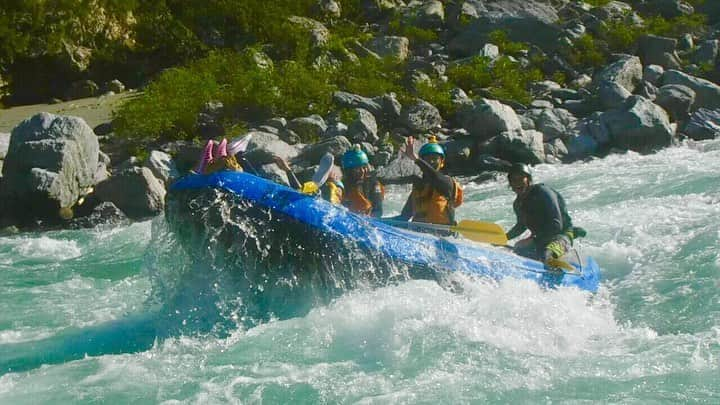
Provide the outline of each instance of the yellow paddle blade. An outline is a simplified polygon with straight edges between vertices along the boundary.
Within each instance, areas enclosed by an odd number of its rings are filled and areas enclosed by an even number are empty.
[[[301,191],[304,194],[313,194],[317,192],[319,188],[317,184],[318,183],[316,183],[312,181],[308,181],[303,184]]]
[[[455,226],[451,226],[450,229],[461,234],[466,238],[474,241],[498,245],[507,245],[507,238],[505,232],[502,227],[494,223],[468,220],[462,220]]]
[[[567,271],[565,272],[573,273],[577,273],[577,269],[568,262],[565,261],[560,259],[554,258],[552,258],[548,260],[547,265],[560,269]]]

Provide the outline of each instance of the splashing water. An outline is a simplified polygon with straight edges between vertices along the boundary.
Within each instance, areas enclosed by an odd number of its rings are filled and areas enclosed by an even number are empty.
[[[321,260],[254,272],[249,279],[227,270],[233,266],[253,270],[253,263],[231,262],[240,249],[226,255],[222,233],[206,232],[193,253],[180,246],[176,232],[169,232],[164,218],[111,230],[53,232],[0,239],[0,304],[0,363],[4,345],[22,345],[144,313],[159,314],[150,348],[136,353],[100,355],[0,376],[0,403],[158,402],[381,403],[605,401],[620,402],[715,402],[720,395],[720,260],[717,249],[720,232],[720,149],[715,141],[668,149],[648,157],[631,153],[573,165],[536,167],[534,178],[559,190],[566,199],[574,222],[589,230],[582,253],[594,256],[604,269],[601,292],[593,296],[574,289],[545,290],[530,282],[509,279],[498,282],[456,275],[441,283],[420,280],[404,281],[403,269],[346,269],[354,259],[348,255],[333,263],[335,279],[292,278],[296,272],[317,270]],[[506,228],[513,224],[512,197],[502,177],[495,181],[465,184],[466,203],[458,211],[460,217],[500,222]],[[347,274],[370,281],[377,270],[398,275],[392,283],[346,283]],[[389,187],[388,211],[398,211],[407,195],[408,187]],[[298,293],[301,301],[263,294],[282,286],[277,291]],[[193,260],[204,248],[211,260]],[[245,246],[263,252],[267,246]]]

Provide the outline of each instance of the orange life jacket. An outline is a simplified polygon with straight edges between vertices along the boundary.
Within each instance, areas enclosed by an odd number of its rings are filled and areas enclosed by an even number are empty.
[[[452,202],[445,196],[437,192],[431,185],[427,184],[420,186],[414,185],[411,195],[412,218],[414,222],[421,222],[447,225],[451,225],[455,223],[454,213],[454,209],[462,204],[463,200],[463,190],[459,183],[453,179],[454,187]]]
[[[209,174],[217,171],[224,170],[238,171],[243,172],[242,166],[238,162],[235,156],[228,156],[226,157],[220,157],[216,158],[209,162],[204,171],[204,174]]]
[[[343,188],[342,188],[332,181],[328,181],[324,187],[327,188],[327,192],[322,194],[327,196],[328,201],[334,204],[340,204],[343,200],[343,196],[344,192]]]
[[[372,202],[366,197],[365,184],[364,184],[359,187],[355,186],[348,187],[343,194],[342,201],[343,205],[353,212],[365,215],[370,215],[373,208]],[[380,187],[380,192],[384,197],[384,186],[379,181],[375,181],[376,187]]]

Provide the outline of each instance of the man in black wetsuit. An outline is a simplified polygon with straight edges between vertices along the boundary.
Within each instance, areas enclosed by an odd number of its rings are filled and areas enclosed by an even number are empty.
[[[515,250],[518,254],[546,262],[554,258],[560,258],[570,249],[576,232],[580,231],[584,233],[580,228],[574,228],[563,198],[559,193],[548,186],[543,184],[532,184],[532,177],[529,167],[524,164],[514,163],[508,173],[508,180],[511,188],[517,196],[513,204],[513,208],[516,214],[517,222],[507,233],[508,240],[518,237],[528,229],[531,231],[531,236],[516,243]]]

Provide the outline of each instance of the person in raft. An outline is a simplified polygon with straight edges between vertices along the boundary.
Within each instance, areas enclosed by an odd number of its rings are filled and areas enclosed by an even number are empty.
[[[531,233],[529,237],[518,241],[514,247],[514,251],[523,256],[539,260],[547,263],[553,259],[559,259],[569,251],[575,238],[585,236],[584,229],[573,226],[572,221],[567,211],[565,201],[559,193],[543,183],[533,184],[530,169],[527,165],[519,163],[513,163],[508,172],[508,181],[510,187],[516,195],[513,207],[518,221],[506,234],[508,240],[516,238],[529,229]]]
[[[384,188],[371,170],[368,158],[365,152],[361,149],[360,145],[355,145],[350,150],[346,151],[342,158],[342,163],[345,179],[345,191],[342,198],[342,204],[353,212],[378,218],[382,216],[383,210]]]
[[[252,173],[257,174],[253,166],[244,157],[244,153],[250,139],[250,135],[228,144],[227,139],[223,138],[222,141],[216,144],[214,140],[208,140],[205,146],[198,165],[194,171],[199,174],[210,174],[221,170],[240,171],[244,171],[244,169]]]
[[[327,180],[320,188],[320,194],[322,198],[334,204],[340,204],[342,201],[344,186],[341,180],[342,175],[337,167],[331,165],[327,179]],[[297,190],[302,190],[303,186],[298,179],[286,160],[281,157],[276,155],[273,159],[275,163],[279,168],[287,173],[289,184],[291,187]]]
[[[447,225],[456,225],[455,209],[463,203],[463,190],[459,183],[451,177],[441,172],[445,163],[445,151],[437,141],[435,136],[430,136],[428,142],[419,149],[419,157],[415,150],[415,141],[414,137],[407,137],[403,156],[413,160],[422,172],[422,177],[416,179],[413,183],[412,190],[400,214],[396,219],[400,220]]]

